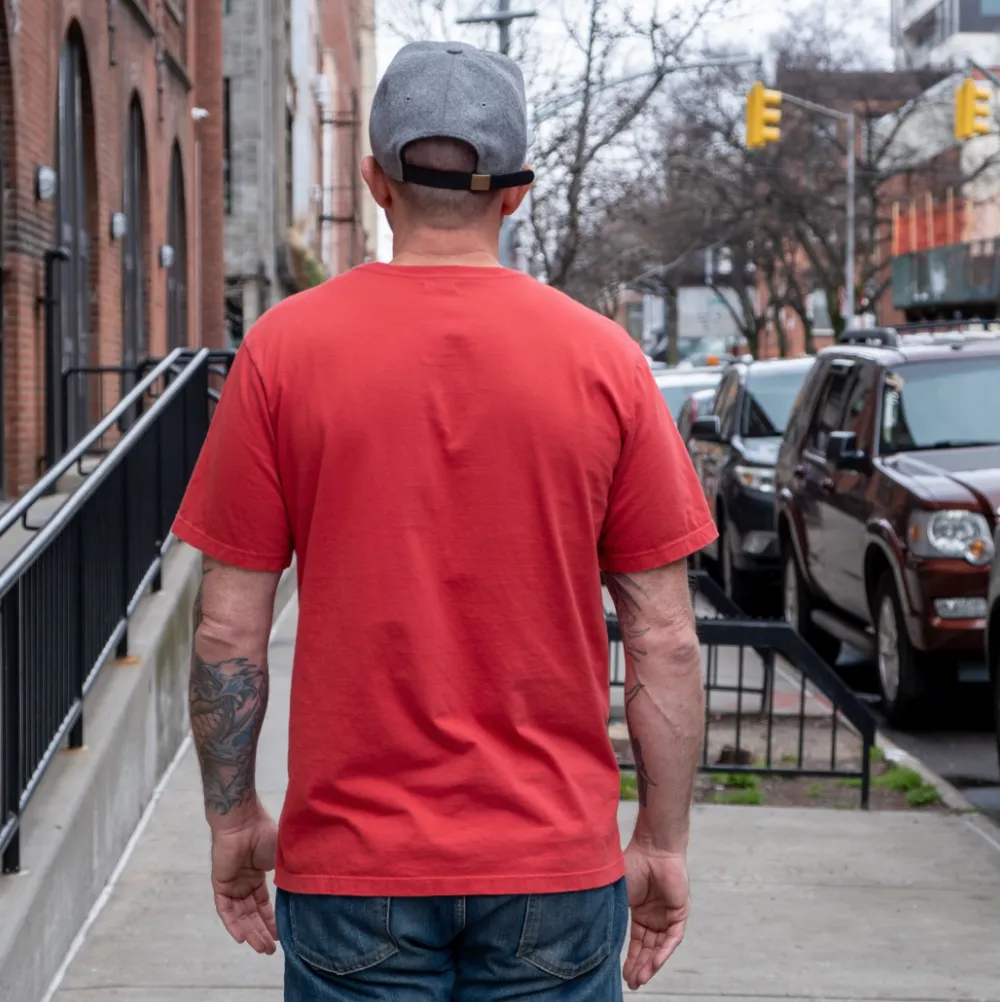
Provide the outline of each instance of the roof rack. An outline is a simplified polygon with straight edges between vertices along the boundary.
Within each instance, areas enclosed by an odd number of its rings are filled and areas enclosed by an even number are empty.
[[[878,327],[876,328],[858,328],[845,330],[838,340],[838,344],[846,344],[865,345],[875,347],[894,347],[900,345],[900,336],[896,329],[891,327]]]

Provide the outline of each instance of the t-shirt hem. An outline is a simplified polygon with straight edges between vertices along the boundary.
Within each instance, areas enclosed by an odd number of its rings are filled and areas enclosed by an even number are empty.
[[[250,553],[220,541],[178,516],[173,524],[172,531],[175,536],[208,556],[225,564],[247,570],[266,572],[279,572],[291,565],[291,555],[283,556]]]
[[[682,538],[665,543],[660,546],[634,554],[612,555],[606,556],[601,563],[602,570],[612,573],[636,573],[655,569],[685,558],[697,552],[717,538],[718,532],[714,523],[709,519]]]
[[[614,883],[625,875],[624,860],[620,858],[613,863],[598,869],[570,873],[550,874],[473,876],[424,876],[420,877],[344,876],[329,874],[297,874],[278,867],[275,879],[276,886],[289,893],[353,896],[388,896],[403,897],[530,894],[555,893],[588,890]]]

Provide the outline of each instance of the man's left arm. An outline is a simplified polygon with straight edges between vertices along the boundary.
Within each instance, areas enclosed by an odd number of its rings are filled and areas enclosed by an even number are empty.
[[[267,651],[279,572],[248,571],[205,557],[201,584],[194,608],[194,638],[189,689],[191,725],[202,774],[206,817],[212,832],[212,881],[216,906],[225,926],[237,942],[246,942],[259,953],[274,953],[277,934],[265,873],[274,868],[277,828],[258,798],[255,782],[256,750],[268,700],[268,672]]]

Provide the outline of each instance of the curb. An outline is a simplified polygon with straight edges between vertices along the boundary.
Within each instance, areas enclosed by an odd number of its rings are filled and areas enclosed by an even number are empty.
[[[958,789],[931,769],[922,761],[879,732],[876,739],[876,745],[886,753],[887,760],[914,770],[929,784],[935,787],[946,807],[961,814],[977,814],[1000,833],[1000,824],[994,821],[966,798]]]

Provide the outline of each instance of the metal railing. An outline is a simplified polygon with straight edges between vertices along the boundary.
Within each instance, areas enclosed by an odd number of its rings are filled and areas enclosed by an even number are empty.
[[[762,776],[845,780],[858,782],[862,808],[868,806],[871,784],[871,752],[876,740],[876,721],[869,709],[835,672],[792,628],[782,621],[749,619],[704,571],[694,571],[690,577],[697,613],[697,633],[702,646],[705,699],[704,739],[701,772],[747,773]],[[625,662],[620,630],[614,615],[607,616],[609,640],[609,669],[611,686],[625,685]]]
[[[154,387],[163,383],[157,399],[146,409],[72,495],[0,573],[0,852],[4,874],[20,869],[19,834],[21,816],[49,764],[62,746],[82,747],[84,700],[106,660],[127,654],[128,619],[146,590],[159,590],[162,560],[169,544],[169,532],[208,429],[212,406],[210,383],[227,371],[232,354],[178,350],[154,367],[101,422],[0,519],[0,534],[20,519],[26,523],[29,510],[79,458]]]

